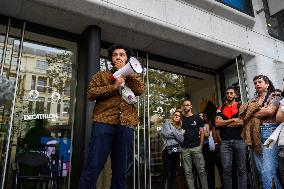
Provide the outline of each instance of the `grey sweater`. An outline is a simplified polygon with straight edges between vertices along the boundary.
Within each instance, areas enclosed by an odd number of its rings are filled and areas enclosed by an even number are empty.
[[[184,138],[182,131],[182,129],[178,129],[170,122],[172,121],[166,121],[162,129],[161,128],[161,132],[163,143],[163,149],[167,146],[179,144],[183,142]]]

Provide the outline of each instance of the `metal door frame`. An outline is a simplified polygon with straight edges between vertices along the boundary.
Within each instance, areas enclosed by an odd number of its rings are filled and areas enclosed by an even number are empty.
[[[14,114],[15,108],[16,96],[18,88],[19,74],[20,73],[21,61],[23,47],[23,43],[26,25],[26,22],[23,22],[20,39],[20,46],[17,58],[17,67],[15,84],[15,88],[14,92],[13,101],[11,109],[10,120],[8,132],[8,137],[6,147],[4,163],[3,170],[3,174],[1,182],[2,183],[1,188],[2,189],[4,189],[4,187],[6,183],[6,175],[8,168],[7,169],[9,157],[11,144],[11,140],[13,124]],[[11,20],[9,17],[6,31],[5,40],[3,54],[1,64],[1,77],[3,74],[3,69],[5,62],[7,49],[9,34],[11,26]]]

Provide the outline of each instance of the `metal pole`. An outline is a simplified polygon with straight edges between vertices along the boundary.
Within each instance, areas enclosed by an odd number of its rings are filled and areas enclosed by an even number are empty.
[[[248,101],[250,97],[249,96],[249,92],[247,84],[248,84],[246,76],[246,71],[244,59],[243,59],[241,55],[241,62],[243,74],[244,82],[244,87],[246,94],[246,101]]]
[[[137,188],[136,187],[136,182],[135,184],[136,180],[136,165],[135,156],[136,142],[135,138],[136,140],[135,134],[135,130],[134,128],[134,132],[133,145],[133,189]],[[139,104],[139,95],[138,98],[137,98],[138,100],[137,107],[138,119],[139,117],[139,112],[140,114],[139,107],[140,109]],[[138,52],[137,50],[136,58],[138,59]],[[138,127],[139,130],[139,123],[137,127]]]
[[[1,63],[1,70],[0,75],[3,75],[3,70],[5,62],[6,56],[7,47],[9,34],[10,29],[11,19],[9,18],[7,27],[6,32],[5,40],[4,45],[3,53]]]
[[[147,59],[146,63],[147,69],[147,78],[146,76],[147,82],[147,118],[148,116],[147,122],[148,128],[147,126],[148,132],[148,159],[149,175],[149,189],[151,189],[151,156],[150,152],[151,154],[150,146],[151,146],[150,142],[151,136],[150,137],[151,131],[150,120],[150,116],[149,99],[149,71],[148,73],[149,65],[148,67],[149,63],[148,54],[147,52]]]
[[[23,25],[21,36],[20,47],[18,55],[17,68],[16,80],[15,84],[15,88],[13,102],[11,110],[11,116],[9,127],[8,139],[6,147],[6,153],[4,165],[3,178],[3,183],[1,188],[4,189],[5,182],[5,178],[7,169],[8,160],[10,145],[12,133],[13,122],[15,107],[16,100],[16,96],[18,85],[19,75],[21,63],[22,52],[23,48],[23,43],[25,30],[26,22],[24,22]]]
[[[240,75],[239,67],[238,63],[238,59],[236,56],[235,60],[237,69],[237,73],[239,85],[240,91],[241,102],[243,105],[244,101],[242,91],[242,87]]]
[[[138,189],[140,189],[140,125],[139,123],[137,130],[137,157],[138,155],[137,162],[138,166],[137,167],[137,177]],[[140,103],[140,97],[138,97],[138,103]],[[140,114],[139,108],[138,110],[139,111],[138,114]],[[138,106],[140,109],[140,104]]]
[[[144,188],[146,189],[147,187],[147,166],[146,149],[146,110],[145,103],[146,105],[145,101],[146,101],[145,93],[143,93],[143,143],[144,141],[143,146],[143,148],[144,152],[143,150],[144,162]],[[147,78],[148,71],[147,66],[146,64],[146,76]],[[146,59],[146,63],[147,65],[147,60]],[[148,85],[148,83],[145,84]],[[144,77],[143,79],[145,80]]]

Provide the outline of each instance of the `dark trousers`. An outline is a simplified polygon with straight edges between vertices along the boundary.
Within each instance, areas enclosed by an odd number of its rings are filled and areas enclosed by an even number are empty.
[[[207,178],[208,184],[208,188],[211,189],[215,189],[215,170],[216,156],[216,152],[214,151],[210,151],[209,144],[210,143],[204,143],[203,146],[202,152],[204,157],[205,163],[205,167]]]
[[[278,175],[280,183],[282,188],[284,188],[284,148],[280,148],[279,150],[278,165]]]
[[[232,189],[232,170],[233,156],[235,157],[234,158],[237,170],[238,180],[238,188],[241,189],[246,189],[247,187],[247,182],[246,161],[246,146],[243,140],[222,140],[220,149],[222,165],[223,187],[225,189]]]
[[[79,184],[79,189],[95,189],[98,177],[100,174],[103,168],[108,156],[111,151],[111,164],[112,172],[111,189],[126,189],[126,183],[127,171],[130,154],[128,154],[132,152],[134,136],[134,128],[126,127],[118,125],[113,125],[102,123],[98,123],[96,122],[93,124],[88,156],[86,164],[81,173]]]
[[[177,166],[179,162],[180,156],[179,158],[180,154],[178,153],[167,154],[167,150],[163,150],[162,153],[163,168],[162,172],[161,185],[160,189],[165,189],[165,185],[167,181],[167,188],[170,189],[175,189],[176,187],[176,178]]]

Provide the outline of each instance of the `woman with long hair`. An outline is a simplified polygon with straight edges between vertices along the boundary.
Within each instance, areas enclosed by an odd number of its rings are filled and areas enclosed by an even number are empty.
[[[279,104],[279,98],[274,98],[272,94],[275,89],[273,84],[267,76],[263,75],[258,75],[253,78],[254,85],[256,90],[256,97],[252,100],[255,100],[261,107],[259,111],[253,115],[261,120],[260,129],[260,135],[261,143],[263,144],[269,137],[277,127],[278,125],[276,122],[276,114]],[[257,153],[254,151],[253,153],[256,165],[257,168],[260,174],[263,186],[264,189],[268,189],[272,188],[281,189],[281,187],[277,176],[277,172],[278,160],[277,161],[278,150],[276,145],[271,149],[263,145],[261,147],[261,151]]]
[[[177,165],[179,161],[180,153],[174,153],[176,152],[171,153],[168,152],[167,147],[180,144],[182,143],[184,139],[183,135],[185,131],[181,129],[181,123],[182,115],[180,111],[175,111],[172,116],[171,120],[166,121],[161,131],[163,142],[163,149],[162,154],[163,168],[161,184],[161,189],[165,188],[166,181],[167,183],[168,189],[175,189],[176,187],[176,177]]]

